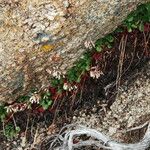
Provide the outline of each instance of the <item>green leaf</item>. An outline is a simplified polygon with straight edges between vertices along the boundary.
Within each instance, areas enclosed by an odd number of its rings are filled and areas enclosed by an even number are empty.
[[[80,83],[81,79],[80,75],[76,81],[78,83]]]
[[[60,86],[57,91],[58,94],[61,94],[63,90],[63,87],[60,88]]]
[[[29,96],[23,95],[25,96],[20,96],[17,100],[17,102],[25,102],[29,100],[30,96]]]
[[[15,128],[16,132],[20,132],[20,130],[21,130],[19,126],[18,126]]]
[[[128,22],[132,22],[134,18],[133,16],[128,16],[127,20]]]
[[[123,31],[123,29],[122,28],[118,28],[113,32],[118,33],[124,32]]]
[[[148,14],[147,13],[148,18],[148,22],[150,22],[150,4],[149,2],[146,6],[146,7]]]
[[[139,29],[142,33],[144,30],[144,25],[142,21],[139,26]]]
[[[42,109],[47,110],[52,104],[52,100],[44,99],[46,100],[42,99],[40,102],[40,105],[44,108]]]
[[[53,87],[57,87],[59,85],[60,81],[59,79],[53,78],[51,81],[51,86]]]
[[[150,3],[147,3],[146,6],[147,11],[150,12]]]
[[[96,49],[97,52],[101,52],[102,51],[102,47],[101,46],[97,46]]]
[[[107,41],[109,41],[111,44],[114,40],[114,37],[111,35],[107,35],[106,37]]]
[[[46,110],[51,106],[52,102],[53,101],[49,101],[48,103],[42,105],[44,110]]]
[[[51,106],[52,102],[51,97],[51,93],[48,91],[44,93],[42,93],[41,97],[42,97],[40,101],[40,105],[42,106],[45,111],[47,109]]]
[[[103,40],[101,39],[100,39],[96,41],[96,46],[101,46],[103,44]]]
[[[48,90],[45,94],[47,97],[51,96],[51,94]]]
[[[129,26],[127,26],[127,28],[128,32],[132,32],[132,28]]]
[[[0,105],[0,121],[3,121],[5,119],[6,115],[6,107],[5,109],[4,105]]]
[[[76,76],[77,72],[75,67],[74,67],[72,68],[69,70],[68,69],[67,75],[67,79],[70,81],[68,82],[73,82],[77,80],[77,74]]]
[[[6,114],[1,114],[0,118],[2,122],[6,117]]]
[[[6,125],[4,129],[4,134],[7,138],[11,139],[17,135],[20,131],[20,128],[18,126],[16,127],[12,124],[10,123]]]
[[[90,69],[90,64],[88,64],[85,69],[87,71],[91,70]]]
[[[111,44],[107,44],[108,49],[109,48],[112,48],[112,45]]]
[[[131,27],[133,28],[137,28],[137,25],[136,24],[132,24]]]

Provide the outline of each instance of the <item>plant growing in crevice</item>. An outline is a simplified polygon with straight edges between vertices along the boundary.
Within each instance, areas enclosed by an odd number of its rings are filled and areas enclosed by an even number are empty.
[[[112,48],[113,42],[114,42],[114,38],[112,34],[109,34],[104,37],[96,41],[95,45],[96,49],[97,52],[101,52],[104,47],[111,48]]]
[[[17,100],[17,102],[21,103],[26,102],[30,99],[30,96],[26,95],[22,95],[24,96],[20,96]]]
[[[6,117],[7,113],[6,109],[4,105],[0,105],[0,121],[3,122],[3,121]]]
[[[20,131],[20,129],[17,125],[16,127],[11,123],[10,123],[6,125],[3,132],[4,132],[4,134],[8,139],[12,139],[13,137],[17,136],[17,135]]]
[[[66,76],[67,80],[71,83],[75,82],[79,83],[81,80],[82,75],[87,71],[91,70],[90,69],[90,66],[92,61],[90,52],[88,53],[83,54],[82,58],[77,62],[75,66],[74,66],[70,69],[68,70]]]
[[[127,27],[128,32],[132,32],[134,28],[135,29],[139,29],[140,31],[144,31],[144,24],[148,22],[150,22],[150,3],[145,3],[147,4],[143,4],[139,6],[138,6],[137,10],[133,11],[132,13],[128,15],[127,19],[123,22],[123,25]]]
[[[51,93],[48,91],[46,92],[41,95],[41,101],[40,99],[39,103],[42,107],[45,111],[46,110],[51,106],[53,101],[52,101],[51,97]]]

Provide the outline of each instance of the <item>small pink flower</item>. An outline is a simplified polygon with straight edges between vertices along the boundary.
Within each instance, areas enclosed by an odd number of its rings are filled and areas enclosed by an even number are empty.
[[[33,104],[33,103],[37,103],[38,104],[40,100],[40,96],[38,94],[34,94],[30,97],[29,101]]]
[[[68,84],[66,83],[64,83],[63,88],[64,90],[68,90]]]
[[[90,78],[91,76],[94,80],[95,78],[98,79],[102,74],[103,76],[103,72],[100,70],[99,70],[98,66],[93,66],[95,67],[91,67],[90,74]]]

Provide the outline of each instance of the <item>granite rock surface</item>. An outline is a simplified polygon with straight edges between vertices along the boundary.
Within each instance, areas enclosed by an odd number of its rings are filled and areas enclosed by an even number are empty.
[[[51,73],[57,69],[64,74],[82,54],[86,50],[84,46],[85,41],[91,40],[95,42],[99,38],[115,29],[129,13],[137,7],[140,3],[147,2],[147,0],[20,0],[0,0],[0,102],[11,103],[20,95],[24,94],[32,88],[39,88],[49,85],[49,78],[51,77]]]

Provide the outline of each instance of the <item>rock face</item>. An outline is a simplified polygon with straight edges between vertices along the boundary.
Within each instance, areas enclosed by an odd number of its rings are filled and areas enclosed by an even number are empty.
[[[49,82],[50,73],[57,69],[63,73],[78,59],[85,50],[84,46],[84,42],[90,40],[94,41],[111,31],[126,17],[128,13],[135,9],[138,4],[142,2],[146,2],[148,0],[75,0],[5,0],[0,0],[0,102],[10,103],[16,99],[18,95],[23,94],[29,91],[31,87],[35,87],[39,88],[43,86],[47,86]]]

